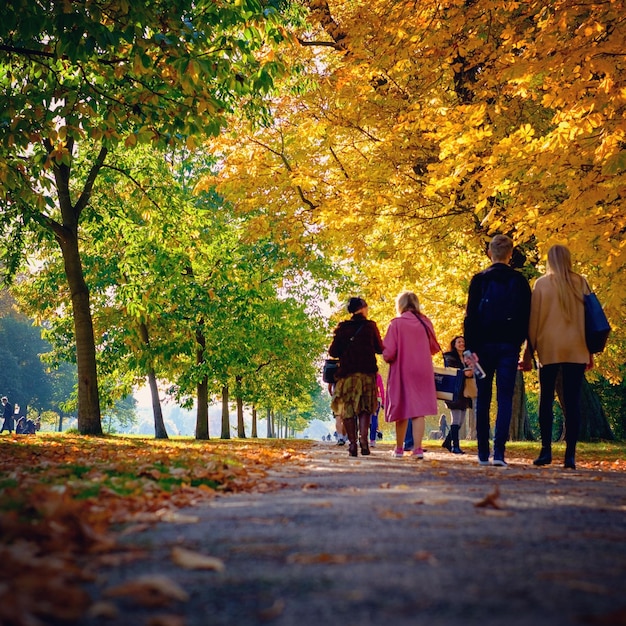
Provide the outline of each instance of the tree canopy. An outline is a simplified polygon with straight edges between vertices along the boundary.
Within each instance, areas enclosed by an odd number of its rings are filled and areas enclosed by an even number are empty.
[[[225,122],[224,114],[236,105],[255,110],[256,95],[268,89],[281,64],[271,53],[272,45],[283,38],[275,7],[253,0],[243,0],[233,3],[207,1],[169,0],[155,4],[122,1],[43,3],[17,0],[0,7],[0,96],[5,104],[0,114],[0,182],[2,186],[2,233],[10,245],[1,250],[10,274],[19,266],[22,246],[27,237],[53,237],[61,248],[72,305],[78,374],[78,429],[85,434],[102,433],[96,359],[88,287],[82,271],[79,242],[79,227],[84,220],[97,218],[99,208],[90,203],[95,184],[104,167],[116,167],[110,153],[118,144],[130,149],[143,143],[161,146],[183,143],[193,147],[196,135],[216,134]],[[84,161],[80,168],[74,166],[78,156]]]
[[[0,7],[0,146],[2,258],[10,276],[22,265],[24,245],[36,243],[46,280],[35,279],[29,301],[57,319],[58,348],[77,361],[79,430],[89,435],[101,433],[100,409],[98,373],[108,372],[125,388],[145,370],[162,370],[182,395],[236,386],[234,394],[282,408],[275,388],[306,391],[322,340],[318,314],[306,318],[307,306],[318,294],[311,284],[332,284],[341,299],[351,284],[367,297],[383,329],[393,314],[394,297],[403,288],[415,289],[443,341],[460,331],[469,279],[487,264],[485,244],[495,232],[507,232],[517,244],[516,264],[530,279],[544,271],[548,246],[566,242],[579,269],[599,294],[614,327],[607,352],[599,358],[600,371],[616,380],[624,357],[625,275],[626,70],[623,2],[464,0],[435,1],[241,0],[234,2],[165,0],[157,5],[122,2],[17,2]],[[274,389],[267,381],[268,363],[277,364]],[[281,369],[293,349],[298,353],[294,368]]]
[[[302,73],[286,79],[273,102],[272,122],[246,131],[241,127],[221,140],[225,158],[220,189],[243,212],[285,215],[297,233],[303,223],[331,241],[337,256],[356,260],[364,288],[372,298],[373,311],[392,316],[392,298],[403,286],[414,288],[446,334],[455,334],[460,328],[468,278],[486,264],[485,243],[497,231],[513,236],[529,278],[543,270],[546,249],[555,242],[568,244],[578,268],[599,292],[615,328],[604,369],[611,372],[623,351],[624,279],[626,213],[624,206],[626,116],[624,7],[622,2],[511,2],[488,0],[433,2],[328,2],[316,0],[305,3],[310,10],[310,28],[297,34],[301,46],[292,48],[292,65]]]

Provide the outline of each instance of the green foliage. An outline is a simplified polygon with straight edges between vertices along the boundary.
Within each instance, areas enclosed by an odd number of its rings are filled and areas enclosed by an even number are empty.
[[[270,49],[283,38],[280,12],[255,0],[243,0],[233,3],[216,3],[209,0],[166,0],[157,4],[129,2],[123,0],[44,4],[18,0],[0,6],[0,98],[8,104],[0,112],[0,236],[9,243],[0,250],[8,276],[13,276],[22,261],[21,252],[28,236],[42,244],[53,239],[61,248],[64,264],[63,274],[69,287],[74,325],[79,386],[77,396],[79,430],[86,434],[101,434],[95,346],[88,288],[85,284],[79,246],[79,226],[86,221],[94,185],[104,166],[116,167],[107,157],[117,148],[131,149],[146,144],[163,147],[184,144],[195,148],[198,136],[217,134],[225,123],[224,113],[237,106],[254,112],[260,108],[259,101],[283,66]],[[93,203],[91,218],[96,222],[101,214]]]
[[[624,365],[621,369],[622,374],[620,383],[613,383],[605,377],[597,376],[590,382],[591,387],[600,398],[601,403],[606,413],[612,432],[618,440],[622,440],[626,439],[626,381],[624,375]]]
[[[106,434],[114,434],[123,431],[136,424],[138,420],[136,409],[137,402],[132,395],[128,395],[115,401],[113,405],[103,411],[103,425]]]
[[[4,317],[0,317],[0,378],[0,389],[3,395],[7,395],[12,403],[17,403],[29,410],[34,409],[38,411],[56,409],[72,392],[76,377],[75,370],[65,364],[57,367],[45,364],[42,360],[51,349],[51,345],[43,339],[41,329],[24,316],[12,313]]]

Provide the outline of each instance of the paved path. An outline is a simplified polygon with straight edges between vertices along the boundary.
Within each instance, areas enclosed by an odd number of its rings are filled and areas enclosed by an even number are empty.
[[[303,462],[286,463],[272,477],[282,488],[270,492],[229,495],[217,498],[207,505],[182,512],[197,517],[196,523],[162,523],[144,533],[132,535],[132,542],[146,548],[150,556],[105,571],[97,586],[99,590],[147,575],[164,575],[177,582],[190,597],[162,608],[142,608],[127,599],[114,599],[120,613],[117,618],[84,622],[113,626],[133,624],[244,626],[269,623],[279,626],[423,625],[434,626],[565,626],[626,624],[626,474],[586,470],[566,471],[557,465],[539,469],[526,462],[513,462],[508,468],[478,467],[474,455],[456,456],[439,449],[426,452],[425,461],[391,458],[389,445],[377,447],[370,457],[348,458],[346,449],[326,444],[315,444]],[[176,566],[169,556],[175,546],[223,559],[224,571],[190,570]]]

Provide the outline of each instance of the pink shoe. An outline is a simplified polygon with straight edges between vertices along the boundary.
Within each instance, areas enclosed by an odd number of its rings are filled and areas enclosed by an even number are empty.
[[[401,448],[396,448],[392,451],[392,455],[396,458],[402,458],[404,455],[403,449]]]
[[[421,459],[425,458],[424,457],[423,449],[421,448],[417,448],[413,450],[412,454],[412,458]]]

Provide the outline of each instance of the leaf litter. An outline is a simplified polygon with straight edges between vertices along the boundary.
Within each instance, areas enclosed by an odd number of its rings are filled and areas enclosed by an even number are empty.
[[[157,522],[197,523],[197,517],[180,513],[178,509],[207,501],[217,495],[251,490],[264,491],[276,488],[267,477],[268,470],[286,461],[297,462],[306,443],[277,441],[273,442],[166,440],[130,437],[108,437],[94,438],[55,433],[32,437],[8,437],[0,439],[0,558],[3,566],[0,572],[0,623],[10,626],[36,626],[51,622],[68,624],[77,623],[86,615],[113,616],[119,611],[115,601],[126,596],[147,607],[165,607],[188,599],[187,593],[172,580],[156,576],[144,577],[104,590],[105,602],[94,603],[83,587],[98,580],[98,568],[142,558],[144,553],[135,547],[118,543],[120,537],[141,532]],[[222,571],[226,565],[217,558],[190,552],[179,547],[171,555],[173,562],[183,568]],[[182,624],[181,617],[156,613],[150,620],[155,625]]]

